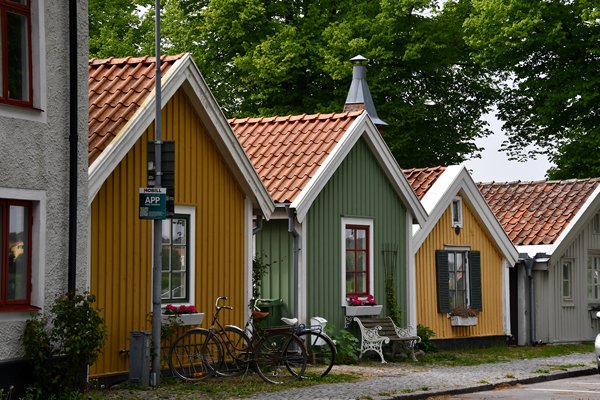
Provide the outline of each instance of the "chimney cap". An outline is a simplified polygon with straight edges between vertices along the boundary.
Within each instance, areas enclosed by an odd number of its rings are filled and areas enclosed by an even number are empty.
[[[360,54],[350,59],[350,61],[357,62],[368,61],[368,59]]]

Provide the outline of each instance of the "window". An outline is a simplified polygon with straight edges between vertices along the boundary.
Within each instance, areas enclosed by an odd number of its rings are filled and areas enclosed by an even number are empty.
[[[600,214],[598,213],[594,215],[592,223],[592,230],[593,234],[600,234]]]
[[[32,74],[31,45],[31,5],[29,0],[0,0],[0,30],[1,34],[0,49],[0,63],[1,67],[0,82],[0,102],[18,105],[32,106]]]
[[[588,300],[596,301],[600,301],[600,255],[591,254],[588,258],[587,280],[588,284]]]
[[[348,295],[366,296],[373,293],[374,286],[373,281],[373,223],[371,219],[349,218],[342,218],[342,274],[344,281],[342,288],[342,304],[346,304],[346,299]]]
[[[8,308],[15,306],[26,306],[30,304],[31,282],[32,238],[32,203],[28,201],[0,199],[0,308]]]
[[[448,313],[455,308],[460,307],[468,307],[482,311],[481,277],[480,256],[480,252],[462,248],[460,248],[436,251],[436,262],[438,305],[438,311],[442,313]]]
[[[562,296],[563,300],[570,301],[572,300],[572,260],[563,260],[561,268],[562,278]]]
[[[189,216],[176,214],[170,219],[162,220],[162,301],[170,303],[173,302],[189,302],[189,287],[190,283],[189,276]]]
[[[451,209],[452,227],[458,227],[462,228],[463,221],[462,216],[462,199],[458,197],[457,197],[453,199]]]

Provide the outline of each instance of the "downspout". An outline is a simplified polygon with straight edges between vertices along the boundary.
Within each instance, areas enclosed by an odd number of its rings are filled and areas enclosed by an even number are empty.
[[[261,215],[257,215],[256,220],[256,224],[252,231],[252,234],[255,235],[261,231],[263,226],[263,216]]]
[[[288,204],[286,208],[288,216],[288,232],[292,235],[293,239],[293,285],[294,293],[293,298],[294,302],[292,311],[294,316],[298,316],[299,310],[299,263],[300,241],[300,236],[295,226],[296,216],[295,210],[290,209]]]
[[[532,345],[536,343],[535,317],[534,300],[534,292],[533,269],[534,259],[528,257],[522,261],[525,265],[528,281],[529,287],[528,300],[528,304],[529,316],[528,314],[530,336]]]
[[[69,150],[70,155],[69,162],[69,212],[68,216],[69,220],[68,247],[68,277],[67,286],[69,294],[74,294],[76,287],[76,266],[77,244],[77,217],[78,169],[78,71],[77,42],[78,44],[77,25],[77,13],[76,0],[69,0],[69,80],[70,106],[69,110],[70,118]]]

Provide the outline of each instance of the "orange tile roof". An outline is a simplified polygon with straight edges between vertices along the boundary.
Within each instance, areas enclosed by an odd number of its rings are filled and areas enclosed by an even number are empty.
[[[512,182],[504,183],[478,183],[479,188],[490,207],[515,245],[542,245],[553,244],[595,189],[600,182],[600,178],[592,178],[588,179],[577,179],[558,181]]]
[[[132,117],[144,102],[150,93],[154,90],[155,57],[142,57],[112,58],[101,60],[93,59],[89,60],[88,69],[89,75],[88,79],[89,87],[88,97],[89,103],[89,111],[88,162],[90,166]],[[161,77],[169,70],[178,59],[182,58],[184,54],[170,56],[161,56]]]
[[[247,118],[228,120],[231,126],[274,201],[280,203],[292,202],[314,176],[320,167],[333,150],[350,126],[362,112],[347,112],[349,113],[303,115],[279,117]]]
[[[427,192],[435,182],[443,173],[447,168],[443,166],[439,166],[435,167],[404,169],[402,171],[419,199],[422,200]]]

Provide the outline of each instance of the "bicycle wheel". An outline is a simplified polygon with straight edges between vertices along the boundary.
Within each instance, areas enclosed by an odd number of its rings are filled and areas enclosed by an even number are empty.
[[[298,337],[304,341],[307,353],[307,357],[306,368],[303,375],[303,378],[313,379],[323,377],[327,375],[333,367],[335,360],[336,350],[334,342],[327,335],[317,331],[306,330],[296,334]]]
[[[251,351],[251,346],[250,341],[243,331],[236,327],[226,326],[224,330],[219,333],[219,340],[222,348],[223,356],[222,362],[218,366],[216,370],[217,375],[229,377],[243,375],[248,369],[249,362]]]
[[[260,340],[254,350],[254,359],[257,372],[261,378],[267,382],[275,384],[281,384],[300,379],[303,375],[306,365],[306,351],[303,342],[296,336],[290,332],[272,332]]]
[[[188,331],[176,339],[173,343],[170,349],[168,359],[169,366],[173,375],[183,380],[190,381],[197,381],[205,379],[213,375],[222,358],[222,353],[221,348],[217,340],[205,329],[194,329]]]

